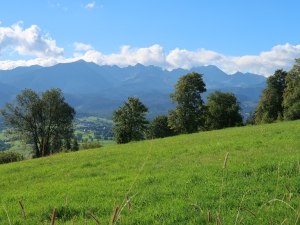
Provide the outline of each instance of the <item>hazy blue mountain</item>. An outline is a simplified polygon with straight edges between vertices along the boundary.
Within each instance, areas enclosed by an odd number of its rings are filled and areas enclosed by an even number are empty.
[[[18,94],[21,90],[16,88],[13,86],[6,84],[0,83],[0,104],[1,108],[7,101],[9,101],[13,100],[14,96]]]
[[[28,67],[18,67],[14,69],[10,70],[0,70],[0,78],[1,82],[5,83],[9,82],[9,81],[11,78],[21,74],[34,71],[38,69],[43,68],[43,67],[36,65]]]
[[[259,84],[264,82],[264,83],[266,82],[266,78],[262,76],[250,73],[244,73],[238,72],[230,76],[230,79],[224,83],[229,86],[242,87]]]
[[[217,81],[221,83],[225,81],[230,78],[229,77],[228,74],[227,74],[218,68],[218,67],[211,65],[208,66],[196,67],[191,68],[190,71],[190,72],[194,71],[198,73],[204,74],[204,82],[210,80],[212,80]]]
[[[158,90],[168,92],[168,93],[172,90],[174,85],[174,81],[166,74],[164,72],[160,67],[150,66],[144,66],[141,64],[137,64],[134,66],[129,66],[124,68],[120,68],[116,66],[99,66],[98,65],[99,69],[105,70],[107,75],[106,78],[109,82],[113,84],[110,88],[110,90],[113,89],[117,91],[120,90],[122,94],[125,91],[130,91],[134,94],[140,93],[140,91],[144,92],[145,90],[150,91]]]
[[[50,67],[46,67],[38,68],[32,71],[27,71],[24,73],[19,73],[9,78],[6,78],[5,82],[16,87],[20,89],[29,88],[39,91],[43,91],[52,88],[59,88],[66,92],[74,93],[79,92],[88,92],[96,90],[100,88],[104,88],[109,86],[110,84],[103,75],[98,73],[89,67],[87,63],[81,60],[73,63],[58,64],[54,66]]]
[[[115,66],[100,66],[94,63],[81,60],[76,62],[60,64],[49,67],[34,66],[28,67],[20,67],[10,70],[0,70],[0,104],[10,100],[23,89],[28,88],[39,91],[44,91],[51,88],[60,88],[65,94],[66,100],[79,112],[89,112],[109,115],[113,110],[118,108],[130,96],[139,97],[143,103],[147,105],[151,112],[162,113],[174,107],[168,95],[174,91],[174,86],[181,76],[193,71],[204,74],[203,79],[206,84],[207,92],[202,95],[205,101],[208,94],[215,90],[233,92],[237,97],[244,109],[253,111],[266,84],[266,78],[262,76],[254,74],[238,72],[232,75],[227,74],[215,66],[207,66],[195,67],[189,70],[181,69],[176,69],[169,71],[156,66],[146,66],[139,64],[122,68]]]

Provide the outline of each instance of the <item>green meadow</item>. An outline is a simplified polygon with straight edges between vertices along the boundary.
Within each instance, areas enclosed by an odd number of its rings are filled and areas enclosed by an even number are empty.
[[[300,121],[234,128],[131,143],[69,153],[63,153],[43,158],[8,164],[0,165],[0,224],[50,224],[52,213],[56,206],[55,224],[97,224],[96,219],[102,224],[110,224],[114,208],[119,207],[115,220],[115,224],[282,224],[300,224],[300,208],[300,140],[299,136]],[[128,199],[124,198],[127,193]]]

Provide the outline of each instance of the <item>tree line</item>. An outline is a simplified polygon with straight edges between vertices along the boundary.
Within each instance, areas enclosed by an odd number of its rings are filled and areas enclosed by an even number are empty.
[[[204,75],[193,72],[181,77],[175,86],[175,92],[169,96],[176,105],[174,110],[169,110],[168,115],[159,115],[150,122],[145,119],[145,116],[148,111],[147,107],[140,102],[138,98],[129,97],[128,102],[114,112],[113,117],[114,125],[113,130],[116,137],[116,142],[121,144],[146,138],[150,139],[155,138],[159,138],[187,133],[192,133],[200,131],[220,129],[228,127],[239,126],[243,126],[243,118],[241,114],[241,108],[234,94],[228,92],[224,93],[218,90],[208,95],[206,105],[200,95],[206,91],[202,76]],[[290,71],[287,72],[282,69],[276,70],[274,74],[267,78],[267,87],[263,90],[258,104],[255,110],[246,120],[246,124],[256,124],[271,123],[279,121],[287,121],[300,119],[300,59],[295,59],[295,63]],[[131,122],[133,114],[138,114],[139,118],[132,123]],[[130,135],[132,131],[135,135]]]
[[[169,110],[167,115],[162,115],[155,117],[150,123],[146,118],[146,114],[148,109],[138,98],[128,97],[128,101],[121,107],[113,112],[112,118],[114,125],[112,129],[114,134],[115,140],[118,144],[127,143],[131,141],[137,141],[145,138],[149,139],[160,138],[182,134],[187,134],[205,130],[211,130],[243,125],[243,117],[241,114],[241,108],[234,94],[227,92],[222,92],[218,90],[208,95],[208,101],[205,105],[201,95],[206,91],[205,84],[202,77],[204,75],[195,72],[191,72],[181,77],[175,85],[175,91],[169,96],[176,105],[174,110]]]
[[[240,113],[241,109],[237,100],[232,93],[224,93],[216,91],[208,96],[208,103],[205,105],[200,94],[206,91],[205,84],[202,78],[203,75],[193,72],[181,77],[175,86],[175,92],[169,96],[176,105],[175,110],[169,110],[169,116],[162,115],[155,118],[150,122],[144,118],[149,109],[135,97],[128,97],[128,102],[124,102],[123,106],[113,112],[113,119],[114,124],[113,128],[114,138],[117,143],[125,143],[136,140],[158,138],[176,135],[186,133],[191,133],[203,130],[219,129],[232,126],[241,126],[243,119]],[[74,125],[75,109],[66,102],[60,89],[52,89],[39,93],[30,89],[26,89],[16,96],[14,102],[7,102],[4,107],[0,112],[4,119],[4,123],[8,127],[7,132],[13,138],[31,144],[32,148],[33,157],[43,157],[58,152],[71,150],[75,151],[79,149],[78,141],[74,133]],[[95,143],[90,144],[86,143],[82,148],[93,148]]]
[[[267,87],[263,90],[261,95],[260,100],[254,112],[248,120],[247,123],[252,124],[256,124],[271,123],[279,121],[287,121],[300,119],[300,59],[295,59],[295,63],[290,71],[287,72],[282,69],[276,70],[274,74],[267,79]]]
[[[175,105],[175,109],[168,111],[168,115],[161,115],[156,117],[150,122],[146,119],[147,107],[137,98],[129,97],[127,102],[114,111],[112,119],[114,123],[113,130],[115,141],[119,144],[146,139],[160,138],[177,135],[244,125],[240,105],[233,93],[217,91],[209,94],[206,105],[201,96],[206,90],[202,74],[192,72],[181,77],[175,85],[175,92],[169,95]],[[8,133],[18,139],[33,144],[33,157],[41,157],[65,150],[79,150],[77,139],[74,135],[74,123],[75,109],[66,102],[60,89],[53,89],[38,93],[30,89],[26,89],[16,96],[14,102],[8,102],[0,112],[4,119],[5,126],[9,126]],[[278,121],[300,119],[300,59],[295,59],[295,64],[288,73],[282,69],[276,70],[274,74],[267,79],[267,86],[263,91],[259,102],[253,114],[247,120],[246,124],[253,124],[270,123]]]

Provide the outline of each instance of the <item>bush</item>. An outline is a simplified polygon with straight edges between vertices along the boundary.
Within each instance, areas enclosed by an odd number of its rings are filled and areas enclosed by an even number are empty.
[[[85,142],[81,145],[81,149],[87,149],[100,148],[101,146],[101,144],[100,143],[96,141],[91,141],[93,142]]]
[[[24,159],[22,155],[21,154],[9,151],[0,151],[0,164],[3,164],[13,162],[22,161]]]

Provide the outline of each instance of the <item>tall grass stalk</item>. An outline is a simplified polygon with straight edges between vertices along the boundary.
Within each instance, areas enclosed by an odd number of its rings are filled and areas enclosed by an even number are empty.
[[[220,201],[219,205],[218,218],[216,218],[220,221],[218,222],[221,222],[220,217],[221,210],[221,206],[223,198],[222,194],[223,195],[224,182],[225,176],[225,171],[228,159],[229,153],[228,151],[227,153],[224,160],[223,167],[224,170],[223,171],[222,181],[220,193]]]
[[[142,165],[137,175],[131,185],[126,194],[130,193],[131,190],[140,174],[144,167],[150,156],[150,154],[152,150],[152,139],[151,142],[150,148],[148,152],[147,156]]]
[[[23,219],[26,220],[26,215],[23,205],[20,200],[18,201],[22,211]]]
[[[280,162],[278,162],[277,177],[276,187],[274,195],[274,198],[277,198],[278,187],[280,175]],[[274,210],[275,204],[273,204],[272,209],[272,215],[274,214]],[[273,216],[270,218],[272,219]]]
[[[226,167],[229,153],[228,151],[225,157],[225,158],[223,165],[224,170]]]
[[[286,205],[296,213],[297,217],[296,222],[298,221],[299,217],[299,212],[288,203],[279,199],[274,199],[267,202],[269,203],[276,202],[277,201],[282,203]]]
[[[51,221],[50,225],[55,225],[55,219],[57,211],[57,208],[55,207],[52,214],[51,219]]]
[[[72,219],[72,221],[71,219],[72,225],[76,224],[75,223],[75,221],[77,217],[76,214]]]
[[[116,220],[119,209],[119,208],[117,205],[114,210],[112,215],[110,224],[112,225],[113,224],[117,221],[118,220]],[[118,217],[120,218],[120,214]]]
[[[88,211],[86,213],[92,218],[93,218],[98,225],[100,225],[100,221],[99,220],[92,212]]]
[[[68,206],[68,194],[66,197],[66,201],[65,205]]]
[[[132,207],[130,201],[130,199],[134,197],[136,194],[128,199],[128,196],[141,173],[144,167],[150,156],[150,154],[152,150],[152,144],[153,140],[151,140],[150,143],[150,148],[145,159],[134,180],[128,190],[125,194],[125,197],[121,205],[122,205],[122,208],[119,210],[118,206],[116,207],[117,211],[114,219],[115,220],[111,221],[111,225],[112,224],[119,220],[121,216],[121,213],[126,206],[130,203],[130,207]]]
[[[242,208],[242,205],[246,195],[248,195],[246,194],[252,190],[250,190],[245,193],[244,194],[240,203],[240,205],[238,209],[238,211],[236,217],[235,225],[236,225],[238,220],[239,214]],[[241,223],[241,222],[243,219],[242,217],[239,223]]]
[[[11,225],[11,223],[10,218],[6,209],[4,205],[2,205],[4,210],[6,214],[8,219],[9,225]]]

